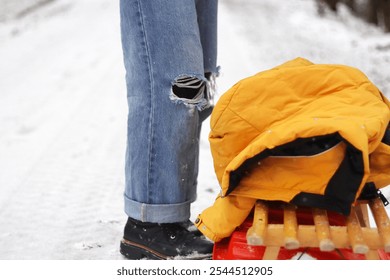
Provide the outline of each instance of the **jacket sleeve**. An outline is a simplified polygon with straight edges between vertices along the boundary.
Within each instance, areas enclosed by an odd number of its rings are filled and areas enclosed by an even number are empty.
[[[208,238],[215,242],[217,242],[224,238],[229,237],[237,227],[241,225],[250,213],[257,199],[253,198],[243,197],[232,195],[224,197],[218,196],[214,203],[214,205],[204,210],[198,217],[195,222],[195,224],[200,231]]]

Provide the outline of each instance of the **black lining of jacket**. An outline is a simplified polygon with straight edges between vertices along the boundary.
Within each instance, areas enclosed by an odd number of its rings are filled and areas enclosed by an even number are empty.
[[[383,137],[381,142],[387,145],[390,145],[390,124],[388,124],[387,129],[386,127],[385,133]]]
[[[362,152],[350,144],[337,133],[332,134],[306,138],[299,138],[289,143],[271,149],[267,149],[254,157],[247,160],[237,169],[230,173],[229,187],[227,191],[226,195],[230,194],[239,184],[241,180],[253,166],[256,166],[258,162],[270,156],[310,156],[318,154],[327,150],[336,145],[342,141],[347,144],[345,156],[337,170],[328,183],[324,195],[302,192],[296,195],[291,202],[299,206],[315,207],[338,212],[347,216],[350,212],[351,204],[354,202],[356,194],[364,176],[364,165]]]

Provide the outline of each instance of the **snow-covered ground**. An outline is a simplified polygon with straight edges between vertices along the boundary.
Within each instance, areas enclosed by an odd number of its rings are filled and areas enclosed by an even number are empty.
[[[118,248],[125,220],[122,195],[124,180],[123,170],[126,132],[126,95],[120,42],[118,1],[106,0],[51,0],[17,17],[3,15],[0,22],[0,259],[121,259]],[[327,14],[324,18],[317,17],[315,3],[311,0],[220,0],[219,27],[219,63],[222,69],[218,84],[220,95],[240,79],[277,65],[298,56],[304,57],[316,63],[329,63],[346,64],[360,68],[386,95],[390,97],[390,36],[354,18],[342,7],[340,15]],[[214,173],[207,138],[209,128],[207,120],[202,133],[198,200],[193,205],[193,218],[212,203],[219,189]],[[387,187],[384,191],[389,198],[390,193]]]

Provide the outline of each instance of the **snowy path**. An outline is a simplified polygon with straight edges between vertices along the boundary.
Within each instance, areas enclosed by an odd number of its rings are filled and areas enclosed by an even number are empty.
[[[117,249],[124,219],[122,208],[123,165],[126,113],[122,63],[118,28],[117,5],[110,3],[116,1],[62,1],[41,11],[35,20],[28,19],[12,27],[21,29],[19,34],[1,43],[1,60],[0,75],[2,80],[0,84],[0,144],[0,180],[1,190],[0,207],[1,211],[0,258],[53,259],[118,258]]]
[[[61,0],[48,4],[37,11],[17,20],[10,20],[0,24],[0,255],[0,259],[123,259],[117,252],[125,219],[122,207],[123,177],[123,164],[125,144],[126,110],[125,87],[119,35],[118,1],[104,0]],[[312,1],[284,1],[280,0],[258,1],[220,0],[220,47],[219,62],[222,67],[222,74],[218,81],[220,94],[240,79],[300,55],[319,63],[343,63],[359,67],[385,92],[390,92],[390,74],[388,68],[390,60],[390,37],[353,19],[347,14],[343,14],[343,21],[338,17],[317,18]],[[213,202],[218,191],[207,143],[208,126],[206,122],[202,133],[201,150],[201,168],[198,200],[193,206],[193,217]]]

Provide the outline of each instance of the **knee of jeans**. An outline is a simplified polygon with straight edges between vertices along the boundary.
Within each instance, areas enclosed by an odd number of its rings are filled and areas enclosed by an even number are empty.
[[[170,95],[170,99],[175,103],[179,104],[183,104],[190,108],[196,108],[201,111],[213,106],[213,98],[216,90],[215,87],[215,82],[216,74],[212,73],[205,73],[205,76],[200,76],[188,74],[178,75],[180,76],[176,77],[172,83],[172,90]]]

